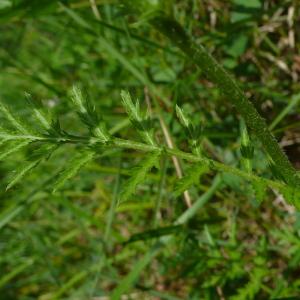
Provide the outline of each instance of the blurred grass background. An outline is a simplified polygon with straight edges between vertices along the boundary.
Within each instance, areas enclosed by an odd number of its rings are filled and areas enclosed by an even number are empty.
[[[73,132],[81,131],[81,125],[76,121],[74,111],[67,100],[74,83],[80,85],[102,114],[112,130],[121,137],[135,139],[135,132],[128,127],[129,122],[120,102],[120,89],[127,89],[156,115],[156,108],[149,94],[155,94],[159,101],[162,116],[177,147],[187,149],[186,139],[174,115],[175,104],[179,105],[191,114],[195,122],[202,122],[205,149],[208,155],[229,164],[239,166],[240,125],[237,115],[216,88],[203,78],[200,71],[164,38],[150,27],[143,18],[139,19],[130,13],[118,1],[102,0],[46,1],[0,0],[0,98],[26,119],[31,120],[31,112],[26,108],[24,92],[28,92],[59,114],[64,127]],[[162,202],[157,226],[169,226],[186,209],[183,199],[172,194],[177,175],[170,160],[158,171],[150,175],[146,183],[141,186],[133,199],[117,206],[112,205],[123,181],[127,178],[129,169],[140,160],[140,153],[117,151],[90,164],[58,194],[51,194],[51,184],[64,162],[76,152],[76,148],[67,146],[29,176],[15,189],[5,192],[5,187],[13,171],[24,159],[26,152],[0,164],[0,299],[107,299],[123,277],[134,268],[136,262],[150,247],[152,242],[142,240],[133,243],[123,244],[133,235],[152,228],[156,200],[159,196]],[[299,238],[300,216],[281,196],[271,191],[260,207],[255,200],[251,188],[237,177],[225,175],[226,186],[205,205],[187,226],[172,232],[173,240],[145,269],[126,299],[271,299],[300,296],[300,242]],[[165,6],[197,41],[203,44],[238,80],[259,111],[265,118],[296,168],[300,167],[299,93],[300,57],[300,3],[296,0],[235,0],[229,1],[165,0]],[[254,140],[255,150],[254,167],[257,173],[270,177],[270,172],[258,142]],[[211,177],[207,175],[199,185],[189,191],[193,202],[210,187]],[[164,143],[163,135],[159,130],[156,137]],[[188,167],[182,162],[183,174]]]

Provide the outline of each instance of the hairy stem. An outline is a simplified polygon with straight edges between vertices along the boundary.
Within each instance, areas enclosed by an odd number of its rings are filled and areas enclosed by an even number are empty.
[[[244,118],[248,126],[261,142],[266,151],[277,166],[288,184],[294,186],[300,186],[300,180],[295,170],[274,137],[268,129],[266,122],[260,115],[252,103],[244,94],[235,81],[225,70],[208,52],[202,45],[196,45],[177,22],[171,18],[158,14],[151,20],[151,24],[168,38],[185,53],[187,57],[191,60],[202,70],[204,75],[211,81],[217,85],[222,92]]]
[[[57,138],[44,136],[24,135],[20,135],[6,134],[5,137],[12,141],[17,140],[27,140],[30,142],[46,142],[55,143],[76,144],[80,145],[81,144],[86,147],[93,146],[97,144],[109,147],[134,150],[144,152],[160,152],[165,154],[170,157],[176,156],[181,159],[194,163],[206,164],[211,170],[230,173],[241,177],[247,180],[252,181],[261,182],[270,187],[279,190],[287,186],[283,183],[254,175],[253,173],[249,173],[234,167],[226,165],[220,162],[202,156],[200,157],[191,153],[168,147],[164,147],[156,145],[152,145],[125,139],[111,137],[110,141],[104,144],[102,140],[96,137],[84,136],[69,136],[68,138],[58,137]]]
[[[195,163],[199,163],[207,165],[211,169],[217,171],[230,173],[244,178],[245,179],[251,181],[255,181],[262,182],[268,186],[277,189],[285,188],[285,184],[275,181],[263,178],[255,175],[251,173],[246,172],[231,166],[226,165],[217,161],[203,157],[200,157],[196,155],[179,150],[166,147],[162,147],[149,145],[137,142],[134,142],[127,140],[116,138],[111,141],[112,145],[116,147],[130,149],[139,151],[148,152],[158,151],[166,154],[171,157],[175,156],[184,160]]]

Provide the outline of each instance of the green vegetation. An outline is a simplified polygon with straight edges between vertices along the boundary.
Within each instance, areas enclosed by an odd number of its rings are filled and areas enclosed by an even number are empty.
[[[300,213],[299,142],[299,110],[300,38],[296,24],[300,21],[299,4],[293,0],[167,1],[111,1],[99,0],[41,1],[5,0],[0,3],[1,44],[0,51],[0,172],[1,176],[0,245],[0,299],[244,299],[297,299],[300,295],[300,246],[299,241]]]

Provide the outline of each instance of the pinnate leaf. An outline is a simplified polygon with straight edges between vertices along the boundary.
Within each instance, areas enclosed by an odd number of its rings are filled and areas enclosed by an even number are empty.
[[[135,192],[137,185],[143,182],[144,181],[147,174],[158,162],[160,154],[160,152],[156,152],[149,154],[139,165],[131,170],[131,172],[132,176],[130,178],[124,185],[121,197],[122,202],[123,201],[127,201]]]
[[[49,122],[49,121],[45,113],[44,113],[42,105],[40,101],[34,100],[30,94],[26,93],[25,95],[28,102],[32,109],[36,119],[41,124],[44,129],[49,130],[51,127],[51,122]]]
[[[155,145],[155,143],[153,133],[153,123],[149,116],[145,115],[141,113],[139,101],[137,100],[135,104],[134,104],[130,95],[129,92],[123,90],[121,93],[122,103],[126,111],[133,126],[138,132],[144,141],[149,144],[154,145]]]
[[[135,101],[137,102],[134,104],[129,93],[129,92],[122,90],[121,93],[122,103],[130,119],[135,121],[137,122],[141,122],[142,120],[142,118],[140,112],[140,108],[139,101]]]
[[[28,133],[28,131],[25,125],[21,123],[22,122],[18,120],[3,103],[0,102],[0,111],[5,117],[10,124],[12,126],[17,130],[20,132],[24,133]]]
[[[48,159],[53,152],[57,149],[57,145],[53,144],[44,144],[39,148],[31,152],[26,163],[17,170],[15,175],[11,180],[7,186],[6,190],[10,189],[11,188],[24,178],[24,176],[28,174],[31,170],[38,166],[43,160]]]
[[[24,148],[31,142],[27,140],[26,141],[15,143],[10,144],[5,151],[1,152],[0,155],[0,161],[3,160],[10,155],[15,153]]]
[[[15,185],[22,179],[24,178],[24,176],[28,174],[28,172],[35,168],[39,163],[41,161],[38,160],[34,161],[28,162],[18,170],[17,169],[16,174],[13,178],[9,183],[6,188],[6,190],[8,190],[12,188]]]
[[[174,193],[176,197],[177,196],[181,195],[184,191],[188,190],[192,185],[199,182],[200,176],[207,172],[208,172],[209,169],[207,165],[202,164],[198,164],[198,165],[193,166],[187,171],[186,175],[179,180],[176,184]]]
[[[179,120],[182,126],[186,128],[189,128],[191,123],[189,119],[185,114],[183,110],[177,105],[176,106],[176,113]]]
[[[104,143],[110,139],[110,135],[106,127],[106,125],[98,114],[95,107],[91,102],[84,98],[81,91],[78,87],[74,86],[72,96],[71,98],[78,112],[78,114],[83,124],[87,126],[90,132],[93,136],[97,137]]]
[[[53,187],[53,191],[54,193],[59,189],[65,185],[66,181],[75,176],[82,167],[94,158],[95,153],[91,151],[84,151],[70,161],[64,170],[65,171],[62,171]]]

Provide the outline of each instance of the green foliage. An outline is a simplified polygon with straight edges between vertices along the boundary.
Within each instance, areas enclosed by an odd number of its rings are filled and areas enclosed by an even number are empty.
[[[159,155],[164,151],[170,155],[174,155],[196,162],[201,162],[196,168],[191,168],[186,177],[179,180],[174,192],[177,196],[199,180],[199,176],[210,169],[215,169],[240,175],[248,179],[255,181],[256,184],[266,185],[267,184],[272,187],[281,187],[280,183],[265,180],[251,174],[244,173],[234,168],[231,168],[200,156],[199,135],[195,135],[195,128],[192,124],[184,115],[182,111],[177,106],[177,111],[181,122],[188,131],[193,142],[195,156],[186,154],[179,151],[175,152],[170,149],[164,149],[155,145],[153,139],[153,131],[145,126],[146,119],[142,117],[138,102],[134,105],[129,94],[122,91],[123,104],[131,120],[132,125],[137,129],[140,134],[142,139],[146,141],[149,146],[111,137],[107,131],[105,124],[99,118],[94,107],[84,101],[81,92],[78,88],[74,88],[72,100],[84,125],[89,129],[91,136],[80,136],[71,134],[62,129],[58,119],[50,124],[46,119],[40,110],[36,110],[34,105],[35,115],[43,127],[47,127],[47,133],[39,132],[35,133],[33,129],[31,131],[29,124],[22,125],[11,113],[8,109],[3,106],[3,111],[8,120],[17,130],[17,132],[8,132],[4,129],[2,133],[2,138],[6,141],[14,140],[14,143],[5,151],[0,155],[4,158],[13,153],[33,143],[41,143],[40,148],[34,152],[33,156],[36,163],[28,165],[21,169],[20,176],[16,176],[16,179],[20,179],[29,171],[45,159],[49,158],[50,154],[58,147],[67,143],[76,144],[90,149],[87,155],[79,156],[75,158],[62,174],[58,181],[55,185],[54,190],[60,188],[67,180],[74,176],[83,165],[93,158],[93,152],[100,148],[99,145],[104,144],[108,147],[122,147],[152,152],[139,166],[133,169],[131,178],[125,186],[122,197],[125,202],[134,192],[136,187],[139,183],[143,182],[148,171],[155,165],[157,165]],[[279,176],[281,171],[277,171],[277,178],[283,180],[283,176]],[[271,170],[276,170],[275,165],[271,165]],[[13,183],[18,182],[13,179]]]
[[[32,96],[30,94],[26,93],[25,95],[28,102],[31,106],[37,121],[38,121],[43,128],[47,131],[51,129],[51,123],[45,113],[44,114],[42,103],[37,100],[33,100]]]
[[[78,111],[78,114],[83,123],[89,128],[91,134],[96,137],[100,139],[102,143],[106,143],[110,139],[109,134],[103,121],[98,115],[95,108],[91,103],[90,101],[84,100],[81,90],[77,87],[73,86],[73,94],[71,98],[74,104]]]
[[[194,166],[193,166],[188,170],[186,172],[185,176],[177,181],[174,191],[175,196],[178,196],[188,189],[194,184],[198,184],[201,176],[202,175],[209,171],[209,168],[205,165],[199,164]]]
[[[297,33],[299,12],[296,1],[248,0],[216,1],[167,1],[12,0],[0,2],[1,43],[0,56],[0,230],[0,298],[7,299],[148,299],[297,299],[300,285],[298,277],[300,258],[299,174],[290,166],[299,167],[298,127],[299,81],[299,37]]]
[[[289,187],[285,187],[282,191],[282,195],[283,194],[285,199],[291,204],[296,206],[297,209],[299,209],[300,205],[299,206],[300,193],[299,189],[297,189]]]
[[[260,115],[251,101],[249,101],[233,78],[229,76],[225,69],[215,60],[203,46],[197,46],[194,42],[186,33],[179,23],[171,17],[162,15],[154,17],[152,23],[155,28],[166,36],[176,45],[202,70],[206,77],[218,86],[221,91],[236,108],[245,120],[247,125],[262,143],[266,151],[280,169],[286,182],[296,187],[300,185],[300,179],[297,175],[295,170],[286,156],[269,130],[265,121]]]
[[[53,192],[55,192],[63,186],[64,186],[67,180],[75,176],[81,168],[94,158],[95,153],[91,151],[86,151],[77,156],[72,159],[58,177],[57,181],[54,184],[53,188]]]
[[[194,153],[199,156],[201,155],[201,145],[202,131],[202,127],[201,123],[195,126],[189,117],[185,115],[184,111],[177,105],[176,106],[176,113],[179,120],[185,131],[186,135],[189,139],[189,142],[193,152]]]
[[[9,145],[8,145],[7,149],[4,150],[0,155],[0,160],[3,160],[10,155],[13,154],[18,151],[27,146],[29,143],[28,141],[24,141],[22,142],[14,142]],[[3,142],[4,143],[6,143],[8,141],[4,139]]]
[[[15,185],[27,175],[27,173],[33,169],[38,165],[39,161],[37,160],[38,161],[33,161],[26,163],[25,164],[25,165],[15,171],[16,174],[9,183],[6,188],[6,190],[10,189],[11,188]]]
[[[253,184],[253,188],[255,193],[255,198],[258,204],[261,204],[262,202],[266,197],[267,188],[265,184],[261,182],[255,182],[254,180]]]
[[[160,152],[155,152],[153,153],[148,155],[138,166],[134,167],[131,171],[131,175],[130,179],[126,182],[125,181],[121,196],[121,201],[127,201],[135,192],[137,185],[141,183],[145,180],[147,173],[157,164],[159,160]]]
[[[160,238],[160,237],[172,234],[176,234],[177,233],[183,229],[183,226],[181,225],[173,225],[175,226],[171,226],[159,228],[152,230],[148,230],[141,233],[138,233],[131,236],[129,240],[124,243],[127,244],[139,241],[143,241],[156,238]]]
[[[24,133],[24,134],[28,133],[28,129],[25,128],[24,124],[20,123],[20,121],[15,118],[10,111],[4,104],[0,102],[0,110],[1,112],[10,124],[17,132]]]
[[[81,139],[75,137],[61,129],[61,126],[58,120],[54,122],[50,123],[43,112],[42,107],[32,100],[31,95],[26,95],[29,103],[34,113],[36,119],[42,127],[42,131],[35,133],[34,129],[29,129],[31,124],[25,124],[16,119],[12,113],[3,105],[0,106],[2,112],[16,131],[10,132],[4,129],[2,131],[3,142],[12,141],[0,155],[2,161],[8,156],[17,152],[24,148],[29,147],[34,143],[38,148],[31,153],[28,158],[29,162],[16,170],[16,174],[7,186],[7,189],[11,188],[22,179],[30,171],[39,165],[43,160],[48,159],[55,150],[61,145],[66,142],[76,142],[80,143]],[[87,102],[83,105],[81,93],[78,89],[74,89],[74,103],[80,110],[80,115],[86,125],[97,138],[97,142],[107,142],[108,136],[103,126],[99,125],[98,118],[95,112]],[[54,191],[63,186],[68,179],[76,175],[80,168],[93,158],[95,152],[88,151],[73,159],[68,167],[61,173],[53,187]]]
[[[180,122],[183,127],[188,129],[191,125],[191,121],[188,118],[184,113],[182,109],[177,105],[176,106],[176,113],[178,118]]]
[[[232,296],[231,299],[236,300],[251,299],[255,299],[256,294],[258,293],[262,286],[262,282],[267,273],[265,269],[260,267],[261,268],[255,268],[251,275],[249,282],[242,288],[237,291],[237,295]]]
[[[122,102],[124,107],[129,117],[131,122],[135,129],[137,129],[139,133],[145,142],[152,145],[155,145],[155,143],[153,135],[153,125],[150,118],[147,115],[143,116],[140,110],[140,105],[138,99],[135,104],[133,102],[129,93],[125,91],[121,91]]]

